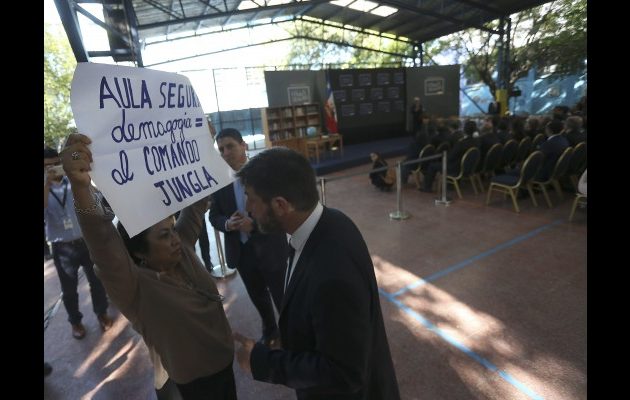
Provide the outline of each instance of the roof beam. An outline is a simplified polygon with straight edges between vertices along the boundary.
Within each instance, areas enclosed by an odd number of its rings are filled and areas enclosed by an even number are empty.
[[[84,47],[76,13],[71,4],[71,0],[54,0],[59,15],[65,30],[77,62],[88,62],[88,55]]]
[[[474,27],[481,30],[486,31],[491,31],[492,33],[496,33],[495,31],[491,30],[484,26],[480,24],[472,23],[432,11],[425,8],[417,7],[408,4],[398,0],[379,0],[379,4],[391,6],[396,8],[401,9],[418,14],[423,15],[429,16],[435,18],[448,22],[462,29],[469,27]]]
[[[137,27],[137,17],[134,10],[131,0],[123,0],[125,13],[129,27],[129,33],[132,46],[131,46],[136,63],[138,67],[143,67],[142,53],[139,38]]]
[[[479,10],[480,10],[496,15],[497,18],[501,16],[502,14],[499,10],[495,8],[479,2],[478,1],[470,0],[453,0],[456,2],[468,5]]]
[[[176,19],[177,20],[163,21],[139,25],[138,29],[143,30],[178,24],[182,24],[210,19],[220,18],[224,18],[232,16],[243,15],[272,10],[289,9],[294,8],[305,7],[314,4],[328,3],[331,0],[312,0],[308,2],[299,2],[295,1],[290,3],[282,4],[250,9],[240,10],[233,10],[226,12],[207,14]]]
[[[172,1],[171,4],[171,9],[169,9],[165,7],[161,4],[154,0],[144,0],[144,2],[150,5],[166,14],[171,16],[175,18],[180,18],[180,16],[179,16],[172,11]]]
[[[102,28],[115,35],[122,39],[127,45],[131,47],[131,45],[128,37],[116,29],[108,25],[101,21],[96,17],[86,10],[77,4],[76,3],[75,9],[94,23]]]

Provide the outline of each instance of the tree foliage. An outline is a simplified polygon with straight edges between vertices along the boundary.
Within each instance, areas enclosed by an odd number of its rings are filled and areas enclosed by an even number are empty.
[[[60,26],[45,24],[44,37],[44,144],[55,147],[69,132],[73,119],[70,104],[70,88],[73,72],[76,66],[76,62],[68,41]]]
[[[287,32],[294,38],[292,48],[286,58],[286,65],[302,64],[322,68],[327,64],[344,64],[349,66],[364,65],[370,65],[375,67],[396,65],[400,65],[410,62],[412,56],[410,44],[364,33],[341,29],[341,27],[325,26],[305,21],[297,21],[286,28]]]
[[[510,44],[508,91],[509,93],[517,80],[527,75],[528,71],[533,68],[548,73],[552,76],[561,76],[579,72],[584,69],[586,56],[586,0],[558,0],[511,15],[512,29]],[[499,55],[499,35],[475,29],[469,29],[435,41],[429,47],[429,52],[433,57],[450,51],[459,62],[464,65],[464,74],[468,80],[485,82],[494,96],[497,89],[497,63]],[[485,26],[495,30],[499,29],[499,21],[495,20]]]
[[[531,68],[558,76],[579,72],[583,70],[586,57],[586,0],[556,0],[510,16],[512,22],[510,42],[508,93],[512,90],[516,81],[525,76]],[[410,65],[413,55],[411,45],[370,35],[298,21],[286,31],[297,38],[287,59],[287,64],[306,64],[314,66],[326,63],[345,64],[352,66],[369,64],[376,67],[395,64]],[[494,96],[497,89],[497,63],[499,52],[499,35],[476,29],[469,29],[424,44],[424,53],[428,65],[436,64],[435,59],[444,56],[454,61],[448,62],[462,64],[468,80],[485,82]],[[495,31],[499,29],[499,19],[485,25]],[[409,54],[409,57],[393,56],[387,53]],[[303,37],[319,38],[325,41],[308,40]]]

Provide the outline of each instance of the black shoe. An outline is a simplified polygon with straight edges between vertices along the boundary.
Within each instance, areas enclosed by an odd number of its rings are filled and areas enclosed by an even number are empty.
[[[52,366],[49,363],[45,362],[44,363],[44,377],[45,377],[51,374],[52,370]]]

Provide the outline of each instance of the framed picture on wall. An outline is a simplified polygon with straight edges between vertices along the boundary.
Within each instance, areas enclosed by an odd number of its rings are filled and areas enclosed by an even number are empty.
[[[307,104],[311,103],[311,95],[309,86],[290,86],[287,88],[289,104],[292,105],[296,105]]]
[[[378,73],[377,74],[377,82],[379,86],[381,86],[388,85],[390,82],[390,73],[388,72],[380,72]]]
[[[424,82],[424,92],[425,96],[440,95],[444,95],[445,91],[445,83],[444,78],[440,77],[427,77]]]
[[[359,84],[359,86],[371,86],[372,84],[372,75],[369,73],[358,74]]]
[[[373,104],[371,103],[360,103],[359,108],[359,115],[371,115],[373,112]]]
[[[354,116],[356,111],[355,106],[354,104],[349,104],[345,105],[342,105],[341,108],[341,115],[345,117],[349,117]]]
[[[352,89],[352,101],[361,101],[365,99],[365,89]]]
[[[335,101],[344,102],[347,100],[346,90],[334,90],[333,92]]]
[[[354,81],[353,76],[352,74],[341,74],[343,75],[339,75],[339,86],[342,87],[351,87],[354,85]]]
[[[400,89],[397,87],[388,87],[387,90],[387,98],[390,99],[398,99],[400,96]]]
[[[370,92],[370,98],[373,100],[382,100],[384,95],[383,92],[383,88],[372,88]]]

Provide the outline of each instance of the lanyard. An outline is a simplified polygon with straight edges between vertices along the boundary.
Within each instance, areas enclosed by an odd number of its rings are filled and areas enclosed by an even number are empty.
[[[49,187],[49,191],[61,206],[65,213],[65,206],[67,195],[67,181],[64,181],[63,185],[64,189],[63,194],[63,198],[61,201],[59,198],[54,192],[51,187],[50,189]]]

